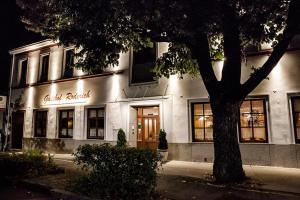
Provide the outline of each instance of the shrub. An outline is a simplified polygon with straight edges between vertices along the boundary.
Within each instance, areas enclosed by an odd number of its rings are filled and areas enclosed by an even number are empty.
[[[81,164],[88,174],[77,180],[73,186],[73,191],[79,191],[83,194],[97,198],[106,199],[150,199],[154,191],[156,184],[156,169],[158,165],[158,159],[156,153],[150,150],[141,150],[134,148],[118,148],[108,145],[83,145],[85,146],[80,146],[75,154],[75,160],[76,164]]]
[[[62,171],[62,169],[57,167],[54,163],[51,157],[43,155],[44,154],[40,151],[33,150],[19,154],[13,153],[1,153],[0,156],[0,178],[4,179],[17,178],[24,178],[37,176],[44,175],[49,173],[60,172]]]
[[[166,137],[166,131],[165,133],[164,129],[160,129],[159,138],[159,140],[158,149],[165,150],[169,149],[168,148],[168,145]]]
[[[122,148],[127,146],[126,135],[124,131],[122,130],[124,129],[119,129],[117,137],[117,147],[118,147]]]

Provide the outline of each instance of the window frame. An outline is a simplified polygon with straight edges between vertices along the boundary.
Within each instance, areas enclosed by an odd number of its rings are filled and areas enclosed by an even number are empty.
[[[35,110],[34,113],[34,137],[37,138],[47,138],[47,134],[48,118],[48,110]],[[44,124],[45,126],[45,130],[46,132],[41,135],[38,136],[37,133],[37,114],[39,113],[43,113],[41,112],[46,113],[46,123]],[[43,120],[42,123],[39,124],[43,124]]]
[[[294,134],[295,144],[300,144],[300,138],[297,137],[297,126],[295,121],[296,113],[300,113],[300,110],[299,112],[295,112],[294,101],[295,99],[300,101],[300,96],[291,96],[291,107],[292,111],[291,109],[292,118],[293,130]]]
[[[69,51],[73,51],[74,55],[75,55],[75,48],[73,47],[68,47],[70,48],[66,48],[64,49],[63,60],[63,64],[61,74],[61,78],[64,79],[69,79],[74,77],[74,66],[72,69],[72,76],[68,77],[69,76],[65,76],[65,72],[67,59],[67,52]],[[75,56],[74,57],[74,65],[75,63]]]
[[[87,139],[94,139],[105,140],[105,121],[106,123],[105,118],[105,107],[91,107],[86,109],[87,111],[87,120],[86,118],[87,126]],[[96,136],[90,136],[90,121],[89,123],[90,118],[89,115],[91,110],[96,110]],[[98,114],[99,110],[103,110],[103,138],[101,137],[99,137],[98,132],[99,128],[97,123],[99,116],[98,118]]]
[[[49,77],[50,63],[50,53],[44,53],[46,54],[41,54],[40,56],[39,71],[38,83],[47,82],[49,81]],[[46,80],[42,80],[43,75],[42,77],[43,68],[42,70],[43,66],[43,58],[45,57],[48,56],[48,63],[47,76]]]
[[[190,103],[191,107],[191,123],[192,139],[191,137],[192,141],[192,142],[197,143],[197,142],[202,143],[213,143],[213,139],[211,140],[209,140],[205,139],[205,121],[204,124],[204,133],[203,131],[204,135],[204,140],[197,140],[195,136],[195,124],[194,119],[195,115],[194,112],[194,108],[195,104],[200,104],[202,105],[203,113],[203,117],[204,115],[204,105],[207,104],[211,105],[210,101],[202,101],[200,102],[192,102]],[[208,115],[213,117],[213,114],[210,115]]]
[[[158,82],[158,80],[149,81],[145,82],[140,82],[136,83],[132,81],[133,77],[134,58],[134,51],[133,47],[131,48],[130,49],[130,65],[129,63],[130,67],[129,80],[129,86],[137,86],[142,85],[157,84]],[[157,42],[152,42],[154,43],[155,53],[155,60],[159,59],[158,58],[158,48],[159,46]]]
[[[58,138],[62,138],[62,139],[66,138],[73,139],[74,135],[74,126],[75,118],[74,120],[75,114],[75,109],[70,108],[68,109],[63,109],[58,111]],[[71,112],[73,112],[72,121],[73,119],[72,130],[72,135],[71,137],[68,133],[68,127],[67,129],[66,136],[62,136],[61,132],[62,128],[62,112],[67,112],[67,122],[69,118],[69,112],[73,111]]]
[[[18,77],[18,84],[17,84],[19,87],[23,87],[27,85],[28,74],[28,58],[22,58],[24,59],[20,59],[18,65],[19,70]],[[22,76],[23,78],[22,74],[23,66],[23,62],[26,62],[27,63],[26,66],[26,71],[24,76],[25,81],[24,83],[20,81],[22,81]]]
[[[244,99],[242,103],[246,101],[250,101],[251,114],[252,112],[252,101],[256,101],[260,100],[263,101],[264,116],[265,120],[264,119],[265,136],[265,140],[261,141],[254,140],[250,140],[246,141],[242,139],[242,133],[241,128],[242,130],[241,123],[241,113],[239,108],[239,113],[238,130],[239,142],[244,144],[251,143],[268,143],[269,141],[269,129],[268,122],[269,116],[267,110],[268,112],[267,105],[267,97],[250,97],[245,99]],[[252,122],[251,128],[252,132],[252,137],[254,134],[254,127]]]

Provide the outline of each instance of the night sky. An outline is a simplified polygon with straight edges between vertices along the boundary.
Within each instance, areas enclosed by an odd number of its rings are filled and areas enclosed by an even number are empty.
[[[15,3],[15,0],[0,0],[0,27],[1,25],[0,32],[0,90],[0,95],[8,95],[9,76],[11,63],[11,57],[8,52],[11,49],[24,45],[41,40],[42,38],[40,35],[27,31],[24,26],[20,20],[20,16],[22,15],[21,11]]]

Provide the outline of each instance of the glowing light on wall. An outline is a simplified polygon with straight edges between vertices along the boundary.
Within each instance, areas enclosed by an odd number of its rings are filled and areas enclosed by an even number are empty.
[[[222,77],[222,71],[224,63],[224,60],[220,61],[219,61],[214,64],[213,68],[216,78],[220,81]]]
[[[59,59],[62,59],[62,56],[57,55],[56,56],[57,52],[52,52],[52,56],[50,53],[50,70],[51,68],[50,80],[56,80],[60,78],[61,66],[61,62],[63,62]]]
[[[27,102],[26,100],[27,105],[25,105],[29,108],[33,107],[33,103],[35,102],[33,102],[35,94],[34,93],[34,88],[30,86],[27,91],[28,92],[27,97]]]
[[[57,93],[57,84],[56,83],[52,83],[50,86],[50,96],[55,96]]]
[[[28,83],[31,84],[35,83],[37,79],[38,75],[39,65],[39,52],[35,53],[34,55],[30,56],[28,64],[28,69],[29,67],[27,75],[28,77]]]
[[[84,81],[80,79],[80,80],[77,81],[76,86],[76,91],[79,95],[80,94],[84,92]]]
[[[178,77],[178,75],[170,75],[169,80],[169,85],[168,87],[171,94],[177,93],[176,92],[178,89],[178,80],[179,82]]]
[[[111,93],[111,97],[113,101],[116,101],[119,96],[120,88],[119,75],[115,74],[112,77],[112,82]]]

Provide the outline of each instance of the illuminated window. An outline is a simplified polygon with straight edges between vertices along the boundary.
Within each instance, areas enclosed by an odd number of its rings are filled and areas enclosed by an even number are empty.
[[[294,127],[295,139],[296,143],[300,143],[300,97],[292,97],[292,104],[293,120]]]
[[[265,103],[266,105],[265,99],[248,99],[250,100],[245,100],[242,104],[240,110],[240,141],[243,142],[267,142],[267,123],[266,108]]]
[[[193,142],[209,142],[213,141],[213,117],[211,108],[210,103],[193,103],[192,106],[192,136]]]
[[[133,61],[131,75],[131,83],[135,84],[138,83],[144,83],[156,81],[154,79],[154,74],[152,71],[155,65],[156,59],[156,50],[155,43],[152,43],[152,47],[147,47],[137,51],[133,51]]]
[[[47,111],[36,111],[35,114],[35,132],[34,136],[37,137],[46,137],[47,129]]]
[[[62,138],[72,138],[73,136],[73,120],[74,110],[61,110],[59,113],[59,137]]]
[[[49,63],[49,54],[47,55],[43,55],[41,56],[40,71],[40,75],[39,82],[44,82],[48,81],[48,77]]]
[[[26,84],[27,72],[27,68],[28,60],[26,59],[27,60],[22,60],[20,63],[20,70],[21,74],[20,72],[20,77],[19,86],[25,86]]]
[[[64,67],[63,74],[63,78],[69,78],[73,77],[74,65],[74,59],[75,57],[74,53],[74,49],[69,49],[65,51]]]
[[[91,108],[89,109],[88,110],[87,127],[87,135],[88,139],[104,139],[104,108]]]

